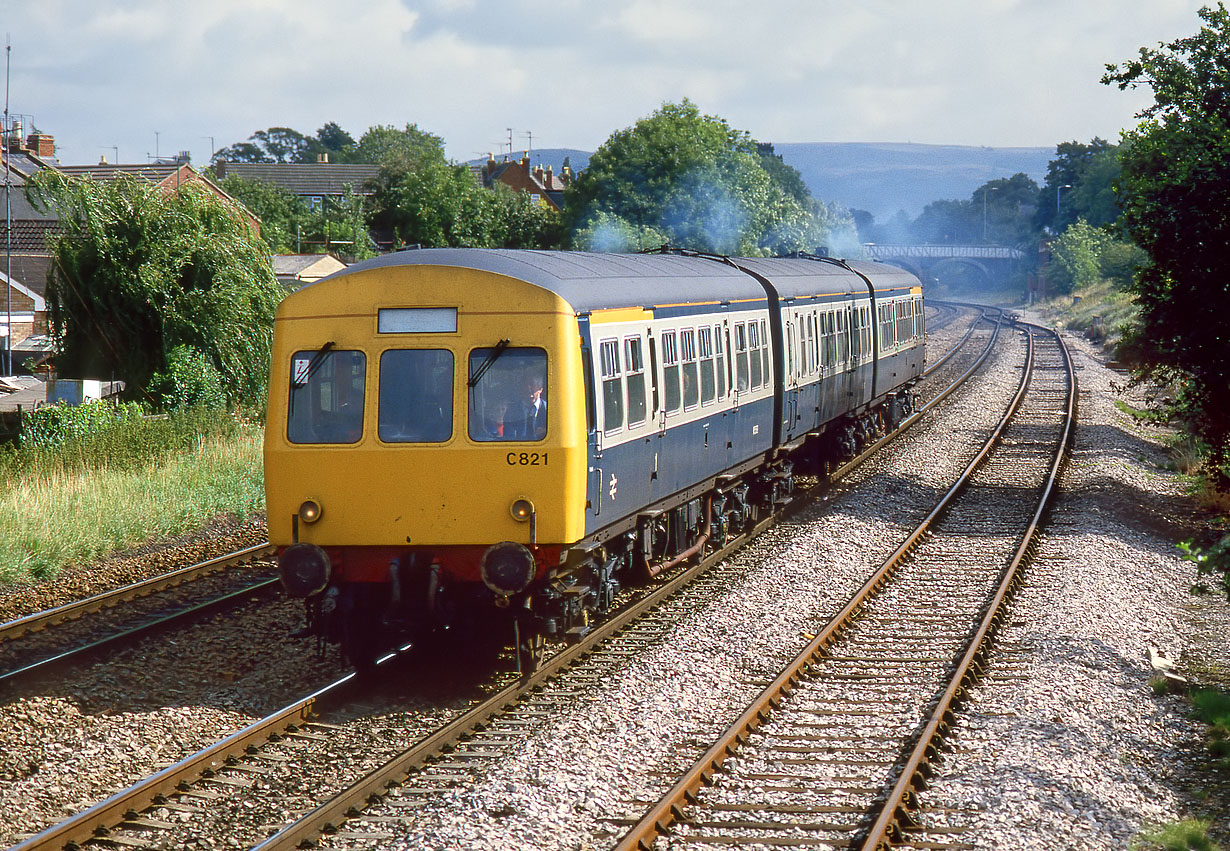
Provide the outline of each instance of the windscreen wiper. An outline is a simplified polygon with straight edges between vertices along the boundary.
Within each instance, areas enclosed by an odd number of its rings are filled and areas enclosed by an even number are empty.
[[[327,341],[313,356],[300,382],[296,382],[292,373],[292,390],[289,401],[289,414],[293,415],[296,394],[292,391],[308,384],[312,376],[323,364],[335,345],[335,341]]]
[[[491,351],[483,362],[471,375],[468,381],[468,385],[471,389],[478,383],[494,363],[503,353],[510,344],[510,339],[501,339]]]

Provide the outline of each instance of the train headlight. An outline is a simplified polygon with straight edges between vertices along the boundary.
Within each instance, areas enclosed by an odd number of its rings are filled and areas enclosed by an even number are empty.
[[[520,522],[526,522],[530,520],[535,512],[534,505],[530,500],[523,498],[519,498],[513,502],[510,508],[511,517]]]
[[[299,518],[305,523],[310,524],[316,522],[320,517],[322,513],[322,508],[319,503],[310,499],[303,502],[299,508],[298,513]]]
[[[480,575],[485,585],[499,596],[510,596],[526,589],[536,574],[536,565],[533,555],[524,545],[506,541],[491,546],[485,551],[480,564]]]
[[[278,559],[280,579],[287,592],[293,596],[305,598],[323,591],[329,581],[331,573],[331,564],[327,553],[321,548],[313,544],[300,542],[292,545],[283,550]]]

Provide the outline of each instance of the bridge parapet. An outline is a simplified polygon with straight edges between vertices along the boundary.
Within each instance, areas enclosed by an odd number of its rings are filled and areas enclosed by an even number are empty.
[[[1024,252],[1007,246],[993,245],[900,244],[889,244],[867,243],[864,247],[869,257],[880,260],[900,258],[927,259],[933,260],[955,258],[990,260],[1007,260],[1018,261],[1024,259]]]

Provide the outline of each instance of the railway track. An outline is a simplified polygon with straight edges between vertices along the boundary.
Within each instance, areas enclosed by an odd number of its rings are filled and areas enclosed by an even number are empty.
[[[706,752],[627,833],[617,849],[684,848],[749,845],[880,849],[901,844],[930,849],[965,848],[960,812],[920,812],[915,792],[925,785],[964,691],[983,668],[991,641],[1031,550],[1063,462],[1075,420],[1075,373],[1059,336],[1038,330],[1029,330],[1030,351],[1018,395],[999,429],[940,503],[869,580]]]
[[[216,612],[257,595],[276,591],[277,583],[271,563],[267,570],[252,569],[237,573],[236,568],[258,565],[273,555],[273,549],[266,542],[104,593],[0,624],[0,694],[31,677],[45,674],[129,642],[173,628],[186,621]]]
[[[312,810],[266,843],[266,847],[287,847],[342,825],[347,812],[361,811],[374,796],[386,793],[389,782],[402,783],[402,789],[426,788],[429,770],[446,785],[454,782],[467,765],[471,771],[483,761],[475,753],[497,760],[518,735],[528,735],[551,701],[564,700],[601,674],[605,664],[618,664],[644,644],[652,643],[675,619],[671,613],[682,588],[691,582],[692,594],[703,594],[727,586],[736,577],[720,571],[701,579],[742,541],[738,540],[661,588],[594,632],[590,640],[555,654],[533,677],[509,682],[501,690],[443,727],[424,733],[411,748],[392,753],[385,763],[342,794]],[[336,748],[337,725],[322,720],[353,696],[354,681],[348,677],[136,785],[76,817],[20,844],[19,849],[79,847],[96,841],[131,846],[164,846],[211,832],[198,818],[220,807],[239,787],[252,796],[253,779],[279,772],[290,761],[298,761],[304,750]],[[379,839],[382,832],[365,827],[342,834],[358,841],[366,832]],[[388,743],[369,743],[373,752],[389,751]],[[618,641],[601,643],[617,635]]]

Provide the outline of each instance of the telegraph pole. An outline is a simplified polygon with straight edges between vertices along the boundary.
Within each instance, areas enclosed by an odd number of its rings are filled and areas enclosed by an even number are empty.
[[[12,375],[12,341],[13,337],[12,318],[12,223],[11,200],[11,150],[10,141],[11,123],[9,117],[9,83],[11,59],[11,43],[6,33],[6,59],[5,100],[3,130],[3,153],[5,168],[5,211],[6,233],[6,320],[4,344],[3,375]]]

